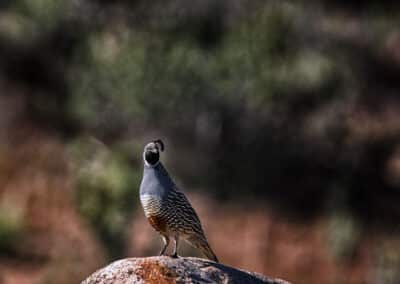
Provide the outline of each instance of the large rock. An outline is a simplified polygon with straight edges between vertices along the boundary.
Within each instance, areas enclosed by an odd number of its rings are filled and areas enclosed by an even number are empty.
[[[290,283],[283,280],[269,278],[260,274],[244,271],[203,259],[188,257],[173,258],[164,256],[158,257],[136,258],[123,259],[112,263],[106,267],[99,270],[85,280],[80,284],[125,284],[174,283],[240,283],[244,284],[247,283],[288,284]]]

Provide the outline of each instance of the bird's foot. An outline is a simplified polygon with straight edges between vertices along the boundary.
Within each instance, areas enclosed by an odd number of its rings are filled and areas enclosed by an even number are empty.
[[[174,253],[169,256],[173,258],[178,258],[178,254],[176,253]]]

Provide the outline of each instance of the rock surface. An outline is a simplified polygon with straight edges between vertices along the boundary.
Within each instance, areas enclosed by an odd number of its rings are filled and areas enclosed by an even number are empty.
[[[188,257],[182,257],[175,259],[164,255],[159,257],[133,258],[123,259],[112,263],[104,268],[98,270],[80,284],[88,284],[146,284],[159,283],[163,284],[172,283],[222,283],[226,284],[231,283],[240,283],[244,284],[248,283],[287,284],[291,283],[278,279],[272,279],[257,273],[253,273],[233,268],[204,259]]]

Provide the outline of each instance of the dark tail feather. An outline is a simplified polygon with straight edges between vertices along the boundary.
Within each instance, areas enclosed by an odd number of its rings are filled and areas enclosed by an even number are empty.
[[[214,261],[218,263],[219,261],[206,240],[202,238],[195,237],[191,237],[188,241],[191,245],[197,248],[209,259]]]
[[[202,252],[207,258],[216,262],[219,263],[219,260],[218,259],[208,244],[205,246],[200,247],[200,249]]]

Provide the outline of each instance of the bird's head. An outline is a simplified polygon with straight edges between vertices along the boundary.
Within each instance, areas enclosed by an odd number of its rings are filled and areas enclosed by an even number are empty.
[[[164,149],[164,143],[159,139],[157,139],[147,144],[144,148],[143,156],[144,162],[147,166],[151,166],[152,167],[158,164],[159,163],[160,155],[160,151],[162,152]]]

